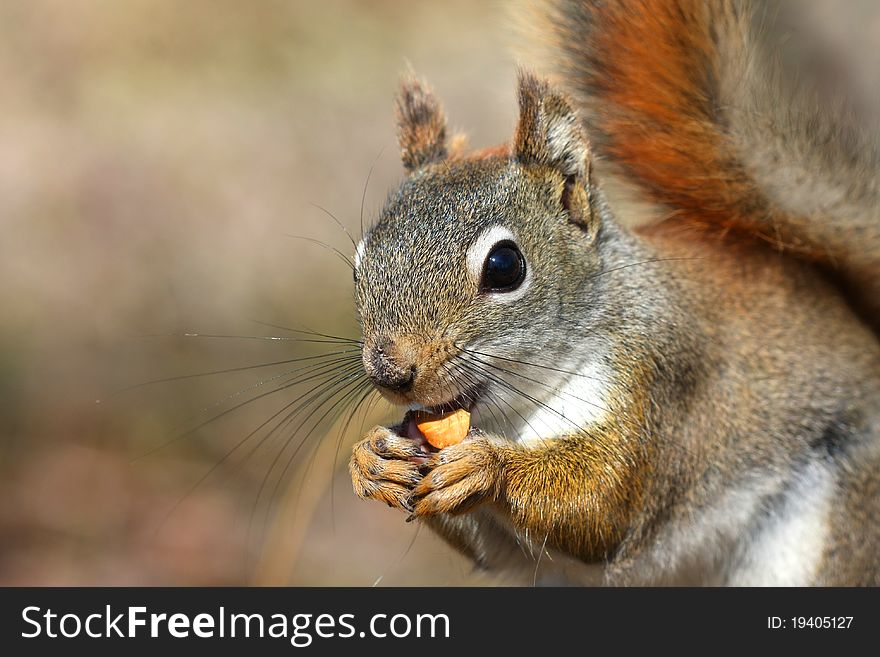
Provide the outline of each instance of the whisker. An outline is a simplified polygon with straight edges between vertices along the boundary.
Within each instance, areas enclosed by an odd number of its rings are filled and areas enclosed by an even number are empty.
[[[483,369],[482,373],[501,386],[501,391],[512,392],[519,393],[516,389],[507,382],[496,376],[487,370]],[[499,396],[498,399],[506,405],[523,421],[524,425],[529,427],[536,435],[540,435],[526,417],[515,407],[503,397]],[[480,370],[478,366],[463,359],[461,359],[464,364],[475,369],[479,372]],[[511,428],[516,429],[511,422]],[[505,417],[507,416],[502,413]]]
[[[276,418],[312,391],[308,391],[287,403],[240,440],[203,474],[171,508],[163,517],[156,531],[158,533],[177,508],[203,483],[224,464],[245,444]],[[241,461],[236,464],[235,468],[241,467],[265,442],[273,433],[269,432],[254,445]]]
[[[276,455],[263,478],[254,500],[248,534],[252,533],[255,514],[272,473],[277,467],[281,457],[302,428],[317,412],[335,397],[349,387],[358,383],[362,376],[360,373],[335,381],[329,386],[320,391],[317,396],[307,401],[303,408],[288,415],[286,420],[279,424],[276,429],[284,430],[300,412],[317,398],[321,399],[290,434],[290,435]],[[275,483],[269,496],[263,521],[264,532],[261,542],[265,539],[264,533],[268,523],[268,517],[280,486],[291,465],[310,436],[320,424],[320,419],[299,441],[288,458],[280,474],[275,479]],[[329,413],[339,403],[338,399],[327,411]]]
[[[332,252],[341,260],[353,271],[355,270],[354,262],[346,255],[334,247],[320,240],[310,237],[286,233],[283,235],[294,239],[298,239],[313,243],[320,246],[325,249]]]
[[[676,257],[652,258],[626,264],[601,271],[587,278],[587,280],[592,280],[614,272],[633,267],[649,264],[662,262],[700,260],[705,259],[702,257],[696,256],[694,257]]]
[[[366,407],[363,411],[363,415],[365,418],[372,412],[375,407],[382,399],[381,395],[373,395],[371,399],[367,403]]]
[[[329,408],[324,416],[318,419],[306,437],[317,429],[321,422],[329,418],[334,421],[345,412],[360,394],[362,400],[366,395],[362,394],[365,389],[372,389],[372,384],[365,378],[356,383],[352,389],[345,393]],[[313,467],[318,453],[319,442],[312,450],[309,461],[303,473],[295,498],[296,505],[301,496],[304,483]],[[338,457],[338,447],[342,437],[340,432],[340,440],[336,442],[337,447],[334,453],[334,463],[330,481],[334,480],[336,458]],[[278,481],[284,477],[289,466],[288,464]],[[372,390],[367,390],[368,395]],[[332,494],[332,482],[331,484],[331,496]],[[274,494],[271,499],[275,498]],[[331,505],[331,513],[333,508]]]
[[[284,415],[260,441],[264,441],[286,430],[299,414],[310,407],[315,401],[321,400],[306,418],[305,422],[328,401],[351,383],[361,376],[354,371],[324,382],[308,391],[293,401],[289,403],[279,412],[274,415],[273,419],[283,412]],[[255,498],[252,513],[252,517],[258,505],[268,480],[275,468],[281,456],[300,427],[296,428],[282,447],[276,454],[263,477]]]
[[[278,479],[269,498],[271,503],[275,498],[281,482],[285,477],[297,453],[320,424],[324,420],[331,416],[334,410],[342,404],[342,410],[347,401],[357,396],[363,388],[363,385],[369,385],[367,380],[356,380],[350,381],[325,399],[308,414],[291,434],[291,440],[305,425],[308,421],[319,409],[348,388],[354,386],[334,402],[326,411],[324,416],[318,419],[309,431],[303,437],[294,453],[288,459]],[[313,462],[312,458],[303,476],[304,481]]]
[[[504,431],[495,414],[495,409],[507,424],[514,436],[518,435],[519,429],[508,416],[499,402],[503,402],[511,410],[520,417],[524,424],[534,431],[534,428],[522,414],[495,391],[490,386],[484,389],[484,398],[487,404],[487,408],[491,414],[495,423],[501,432],[502,437],[505,437]],[[478,376],[468,371],[469,363],[464,361],[457,364],[466,377],[478,384],[480,380]]]
[[[343,440],[351,425],[360,407],[375,391],[370,383],[366,388],[362,395],[353,406],[346,420],[343,424],[339,432],[336,442],[332,470],[331,482],[335,476],[338,467],[339,455]],[[331,483],[330,490],[331,524],[331,529],[335,536],[335,486]]]
[[[490,353],[465,348],[458,345],[453,345],[459,350],[472,355],[477,355],[536,368],[594,380],[606,383],[617,383],[609,378],[561,369],[553,366],[543,365]]]
[[[385,148],[383,145],[370,167],[364,185],[360,206],[360,211],[359,216],[360,220],[361,240],[364,236],[364,222],[363,218],[364,212],[365,200],[370,180],[375,167],[384,152]]]
[[[536,561],[535,567],[533,575],[533,582],[532,586],[534,587],[537,585],[537,581],[538,573],[542,558],[546,550],[546,547],[550,532],[548,531],[545,537],[540,550],[538,557]]]
[[[282,360],[245,366],[221,369],[189,374],[165,377],[146,381],[116,390],[108,394],[107,397],[111,398],[120,394],[155,384],[165,383],[210,376],[214,375],[231,373],[263,368],[297,362],[302,362],[337,355],[349,353],[355,353],[359,350],[343,350],[340,351],[317,355]]]
[[[506,437],[503,432],[503,426],[498,420],[498,416],[494,413],[497,409],[501,416],[511,429],[516,433],[516,427],[503,411],[495,398],[494,392],[490,389],[485,389],[485,393],[486,408],[492,416],[493,423],[498,427],[501,432],[502,437]],[[448,361],[456,370],[467,381],[470,386],[477,386],[480,382],[478,378],[467,371],[466,367],[453,360]]]
[[[354,239],[348,230],[343,224],[335,215],[325,208],[315,203],[311,203],[309,204],[321,211],[335,222],[343,231],[348,238],[351,243],[353,247],[356,247],[356,243]]]
[[[514,386],[508,381],[502,379],[487,369],[471,361],[471,366],[476,368],[480,372],[509,391],[514,393],[532,403],[553,413],[572,425],[578,431],[585,430],[558,410],[531,396]],[[534,427],[529,426],[534,432]],[[536,436],[541,434],[536,432]],[[517,412],[522,418],[522,415]],[[524,422],[527,422],[524,417]]]
[[[166,334],[146,334],[137,336],[143,338],[159,338],[166,337],[191,339],[192,338],[221,339],[258,340],[269,341],[287,341],[300,343],[319,344],[349,344],[349,340],[323,340],[285,336],[267,336],[245,335],[221,334],[195,333],[170,333]]]
[[[196,426],[173,435],[167,440],[158,446],[135,458],[131,462],[133,463],[148,457],[166,448],[172,444],[217,420],[257,400],[282,391],[294,386],[314,379],[318,377],[334,373],[336,369],[346,365],[346,359],[340,359],[340,363],[311,365],[301,369],[314,368],[307,377],[297,377],[293,380],[286,382],[271,390],[259,394],[222,411],[202,422]],[[264,383],[260,382],[254,386],[242,390],[252,389]],[[201,413],[217,405],[216,403],[211,406],[204,408]],[[243,391],[239,391],[230,397],[238,396]],[[315,371],[323,368],[329,368],[324,371]],[[274,378],[283,378],[284,374]],[[220,404],[230,399],[226,398]]]
[[[412,537],[402,552],[383,570],[386,572],[379,576],[372,584],[372,588],[376,588],[383,579],[388,571],[397,566],[406,558],[414,546],[422,526],[421,523],[415,523],[415,530]]]
[[[497,398],[519,417],[523,422],[523,424],[531,430],[534,435],[538,436],[542,435],[526,417],[509,401],[501,394],[498,394]],[[503,387],[497,392],[502,393],[506,393],[509,395],[516,395],[517,391],[509,389],[505,386],[501,386]]]
[[[288,411],[293,406],[311,394],[315,392],[315,387],[286,403],[279,409],[252,431],[234,447],[232,452],[268,425],[280,415]],[[284,417],[277,425],[258,441],[245,455],[242,459],[235,467],[240,467],[246,463],[259,449],[268,440],[279,430],[285,419]],[[289,413],[297,413],[305,406],[312,402],[315,397],[311,397],[296,409]],[[355,370],[346,370],[340,374],[344,377],[349,376]]]
[[[266,327],[313,336],[337,340],[353,344],[362,345],[362,341],[356,339],[328,334],[305,329],[298,329],[275,324],[259,320],[250,320],[255,323]]]
[[[248,460],[262,444],[285,429],[301,411],[308,407],[317,399],[324,397],[316,408],[320,408],[328,399],[332,399],[345,384],[346,380],[357,378],[357,373],[326,381],[317,387],[305,393],[286,405],[272,416],[264,425],[282,413],[286,413],[260,440],[248,453],[244,460]],[[254,524],[259,504],[268,481],[279,459],[296,434],[295,430],[275,456],[262,478],[251,506],[246,534],[249,538],[254,535]],[[264,531],[260,544],[264,543],[270,505],[267,508],[267,519],[264,523]],[[245,562],[245,571],[250,572],[248,553],[246,551]],[[302,446],[303,439],[292,454],[293,458]],[[302,399],[303,400],[292,410],[288,409]]]
[[[578,431],[584,431],[585,429],[556,409],[528,395],[497,375],[493,374],[485,368],[470,360],[469,365],[476,368],[485,375],[508,391],[523,397],[532,403],[544,408],[553,413],[574,427]],[[693,451],[686,445],[677,441],[669,441],[664,444],[664,448],[689,456]],[[620,417],[620,413],[613,413],[608,409],[604,409],[616,416],[620,422],[634,430],[639,430],[640,424],[627,416]],[[602,443],[598,442],[596,446],[604,451],[608,451]],[[533,382],[546,387],[550,387],[538,381]],[[501,371],[507,370],[486,364]],[[614,455],[609,452],[608,457],[614,459]],[[584,402],[574,395],[569,395],[574,398]],[[504,400],[515,411],[517,410]],[[533,427],[529,424],[530,428],[535,431]],[[522,414],[517,413],[522,419]],[[515,375],[515,372],[508,372]],[[555,396],[560,397],[557,393]]]
[[[612,412],[611,410],[598,403],[577,396],[564,390],[557,388],[533,378],[499,366],[474,356],[470,357],[485,365],[491,367],[499,371],[504,372],[540,386],[555,393],[554,396],[561,399],[563,394],[573,399],[593,406],[608,413]]]
[[[303,375],[308,374],[331,373],[344,366],[356,364],[359,359],[355,356],[342,355],[326,361],[314,363],[291,369],[255,383],[233,392],[201,409],[195,416],[191,416],[187,421],[192,421],[197,416],[205,413],[247,392],[261,387],[266,384],[296,373]],[[290,380],[295,384],[297,380]]]

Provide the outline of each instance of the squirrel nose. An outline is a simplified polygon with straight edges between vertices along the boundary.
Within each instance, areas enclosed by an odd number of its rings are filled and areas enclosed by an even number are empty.
[[[368,356],[364,359],[368,376],[375,385],[396,392],[407,392],[412,389],[416,376],[417,368],[415,364],[405,363],[401,364],[396,347],[390,340],[382,340],[369,350]]]
[[[412,389],[415,377],[415,366],[413,366],[404,374],[394,372],[374,374],[371,378],[374,384],[393,391],[400,392],[407,392]]]

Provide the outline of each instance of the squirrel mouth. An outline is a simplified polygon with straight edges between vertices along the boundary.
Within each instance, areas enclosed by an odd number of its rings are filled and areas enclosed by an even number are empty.
[[[429,441],[420,429],[417,423],[417,417],[421,414],[427,414],[438,418],[457,411],[464,410],[470,414],[485,391],[485,385],[480,385],[467,388],[450,400],[441,404],[430,406],[415,404],[411,405],[404,417],[401,427],[403,435],[408,437],[419,445],[423,454],[427,455],[438,450],[443,445],[433,441]],[[420,458],[416,456],[416,460],[421,462]]]
[[[460,410],[465,410],[471,413],[485,391],[485,385],[481,384],[468,387],[448,401],[437,405],[430,406],[426,406],[419,404],[410,404],[409,411],[422,411],[436,415],[440,415]]]

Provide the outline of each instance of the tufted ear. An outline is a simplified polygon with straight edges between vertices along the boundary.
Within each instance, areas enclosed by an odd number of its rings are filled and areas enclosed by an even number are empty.
[[[396,103],[396,113],[399,143],[404,166],[408,171],[412,171],[426,164],[447,158],[446,127],[446,119],[440,103],[430,88],[411,73],[402,76]]]
[[[523,164],[541,164],[555,168],[566,176],[577,176],[586,180],[589,167],[589,145],[579,118],[570,101],[565,95],[531,73],[520,71],[518,92],[520,111],[519,121],[514,140],[514,156]]]
[[[592,209],[591,162],[589,143],[579,117],[568,97],[531,73],[519,71],[519,98],[520,114],[513,147],[514,157],[525,165],[534,164],[548,166],[560,172],[565,178],[561,201],[568,212],[571,220],[592,231],[595,227]]]

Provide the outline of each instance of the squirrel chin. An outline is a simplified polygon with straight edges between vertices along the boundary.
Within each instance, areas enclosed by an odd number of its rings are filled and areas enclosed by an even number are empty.
[[[480,383],[462,390],[454,397],[440,404],[426,405],[416,402],[412,402],[407,405],[408,413],[411,414],[418,411],[438,415],[462,409],[472,412],[484,394],[486,389],[486,384]]]

